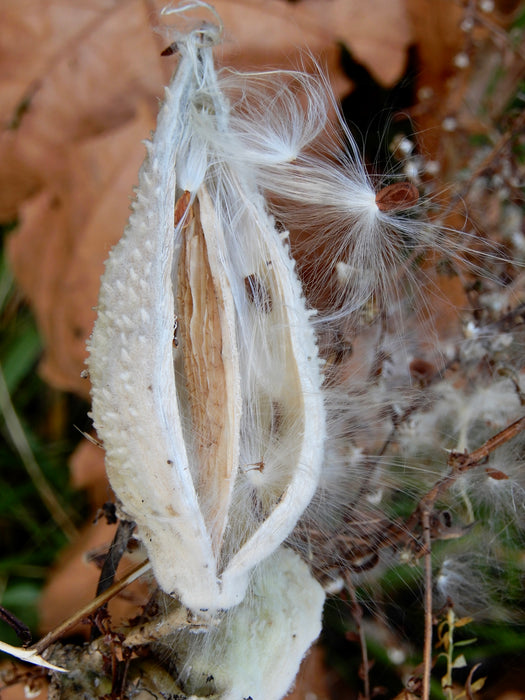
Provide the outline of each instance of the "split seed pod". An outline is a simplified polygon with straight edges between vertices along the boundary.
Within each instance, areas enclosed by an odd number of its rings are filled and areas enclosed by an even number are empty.
[[[243,165],[241,145],[228,122],[229,108],[216,79],[212,53],[218,30],[208,26],[176,39],[180,54],[178,69],[169,88],[141,171],[133,210],[123,238],[111,252],[101,284],[97,321],[89,343],[94,423],[105,448],[108,477],[127,517],[134,520],[160,586],[193,610],[228,608],[243,600],[252,570],[283,544],[310,501],[318,483],[325,438],[320,366],[313,331],[286,241],[267,212],[250,164]]]

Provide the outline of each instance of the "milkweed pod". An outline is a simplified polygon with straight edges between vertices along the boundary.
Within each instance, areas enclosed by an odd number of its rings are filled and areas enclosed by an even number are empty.
[[[228,130],[228,106],[216,80],[211,44],[212,27],[176,39],[181,58],[140,173],[136,200],[123,238],[110,254],[101,285],[98,318],[89,344],[94,423],[106,450],[107,475],[127,517],[135,521],[160,587],[193,610],[228,608],[243,600],[252,570],[282,544],[311,500],[319,479],[325,435],[320,366],[313,330],[285,239],[278,232],[253,179],[247,178],[241,152],[229,160],[226,145],[236,140]],[[265,465],[258,471],[246,466],[256,462]],[[256,283],[247,292],[246,279]],[[174,317],[178,326],[174,345]]]

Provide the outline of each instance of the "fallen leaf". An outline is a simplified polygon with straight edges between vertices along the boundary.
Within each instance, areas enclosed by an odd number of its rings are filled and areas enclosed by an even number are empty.
[[[43,592],[40,602],[40,630],[44,635],[72,615],[95,597],[100,570],[95,564],[86,560],[86,552],[103,552],[110,544],[114,536],[115,526],[110,526],[100,519],[96,524],[90,523],[86,525],[75,542],[60,557]],[[148,583],[142,580],[133,583],[121,594],[109,601],[108,608],[114,627],[140,613],[140,607],[148,601]],[[86,624],[80,624],[70,630],[69,634],[89,635],[90,626]],[[132,568],[130,556],[125,555],[117,571],[127,571]],[[133,565],[138,563],[133,559]],[[117,579],[121,577],[118,572]]]
[[[134,120],[121,127],[71,147],[68,155],[69,167],[44,190],[21,206],[20,225],[8,242],[8,251],[13,269],[22,290],[31,301],[40,326],[46,350],[40,372],[48,382],[64,390],[72,391],[87,397],[90,383],[80,377],[86,355],[85,344],[95,319],[99,282],[105,260],[111,247],[117,242],[128,218],[130,201],[139,166],[144,156],[144,147],[141,141],[154,125],[153,115],[143,108]]]
[[[155,112],[155,101],[165,77],[154,34],[151,30],[150,17],[146,3],[117,0],[93,0],[80,6],[61,0],[50,2],[23,1],[10,4],[3,14],[3,28],[0,47],[2,83],[0,106],[4,115],[4,130],[0,139],[0,183],[9,182],[15,165],[28,177],[26,187],[20,181],[17,192],[10,188],[10,201],[0,195],[0,219],[12,218],[21,202],[39,186],[43,187],[70,167],[68,152],[70,145],[119,126],[134,117],[137,103],[148,101]],[[4,159],[4,151],[11,157]]]
[[[84,439],[78,446],[70,459],[69,463],[71,475],[71,483],[74,488],[87,491],[87,496],[95,511],[99,507],[108,500],[112,500],[113,495],[109,486],[106,476],[104,461],[104,450],[96,445]]]
[[[356,695],[349,689],[342,688],[341,683],[335,671],[327,666],[325,662],[325,652],[321,646],[315,645],[303,660],[294,686],[291,692],[286,696],[286,700],[330,700],[336,696],[339,700],[352,700]]]

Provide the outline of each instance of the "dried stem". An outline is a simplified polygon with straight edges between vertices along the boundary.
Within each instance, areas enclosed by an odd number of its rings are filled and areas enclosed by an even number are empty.
[[[448,474],[437,482],[433,487],[420,501],[417,508],[407,522],[407,532],[411,532],[418,523],[421,525],[425,576],[425,613],[424,636],[423,665],[423,683],[422,700],[430,700],[430,680],[432,664],[432,571],[431,548],[431,526],[430,519],[435,503],[439,496],[447,490],[459,475],[476,467],[489,457],[490,453],[507,442],[525,429],[525,416],[517,420],[489,439],[480,447],[469,453],[450,452],[448,463],[450,470]]]
[[[370,700],[370,689],[369,666],[368,654],[365,631],[362,622],[363,615],[361,607],[358,602],[355,589],[350,572],[345,571],[345,580],[346,588],[352,601],[352,613],[356,626],[360,641],[362,661],[362,676],[364,691],[364,700]]]
[[[422,523],[424,513],[431,513],[436,500],[451,486],[462,473],[469,471],[477,466],[489,457],[490,453],[513,438],[525,429],[525,416],[517,420],[489,439],[480,447],[470,453],[450,451],[448,460],[449,472],[435,483],[433,487],[422,497],[417,507],[408,520],[406,524],[407,531],[411,532],[418,523]]]
[[[432,664],[432,569],[431,546],[430,509],[426,508],[421,512],[421,517],[423,533],[424,559],[425,594],[424,605],[424,637],[423,660],[423,679],[422,700],[429,700],[430,696],[430,684]]]
[[[468,453],[464,453],[450,452],[448,463],[454,470],[461,472],[467,471],[477,466],[488,457],[490,453],[513,438],[525,429],[525,417],[518,419],[488,440],[483,445],[472,452]]]
[[[120,580],[70,617],[29,648],[36,653],[41,654],[46,648],[59,639],[70,629],[75,625],[90,615],[133,582],[149,571],[151,567],[150,561],[146,561],[133,569]]]

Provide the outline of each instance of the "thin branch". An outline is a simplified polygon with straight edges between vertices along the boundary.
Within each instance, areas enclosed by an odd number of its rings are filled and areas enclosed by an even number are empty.
[[[525,416],[517,420],[489,439],[480,447],[473,451],[467,454],[454,452],[450,452],[448,463],[452,468],[462,473],[471,469],[477,466],[489,456],[493,451],[513,438],[525,429]]]
[[[424,512],[431,512],[436,501],[456,480],[462,474],[473,469],[489,457],[492,452],[506,443],[525,429],[525,416],[517,420],[489,439],[480,447],[470,453],[450,451],[448,459],[449,472],[435,483],[433,487],[422,497],[417,507],[407,521],[406,526],[407,531],[412,531],[418,522],[422,522],[422,516]]]
[[[28,649],[40,654],[50,645],[61,638],[67,631],[90,615],[112,598],[118,594],[133,582],[149,571],[151,568],[151,563],[147,560],[133,569],[120,580],[70,617]]]
[[[96,592],[97,597],[101,595],[113,585],[118,566],[125,552],[133,532],[136,526],[133,521],[120,520],[117,527],[114,538],[106,555],[101,571]],[[100,632],[96,624],[92,626],[91,637],[92,642]]]
[[[365,631],[362,622],[363,614],[357,598],[354,585],[349,571],[345,571],[345,580],[346,588],[352,600],[352,613],[358,633],[360,642],[362,661],[362,676],[364,691],[364,700],[370,700],[369,662]]]
[[[422,700],[429,700],[430,696],[430,686],[432,663],[432,573],[431,544],[430,510],[426,508],[421,512],[421,517],[423,533],[424,559],[425,592],[424,607],[424,637],[423,660],[423,681]]]
[[[432,571],[431,548],[431,527],[430,518],[436,501],[440,495],[446,491],[459,475],[474,468],[487,459],[494,450],[506,443],[525,429],[525,416],[517,420],[489,439],[480,447],[469,453],[451,452],[448,459],[449,473],[437,482],[432,488],[420,501],[416,509],[407,522],[408,533],[419,523],[422,529],[422,539],[424,559],[425,581],[425,614],[424,637],[423,666],[423,683],[422,700],[430,700],[430,679],[432,663]]]
[[[113,584],[117,568],[125,552],[133,532],[136,526],[134,522],[124,520],[120,520],[115,535],[108,551],[102,567],[96,592],[97,597],[110,588]]]
[[[31,642],[32,638],[31,632],[28,626],[23,622],[17,618],[14,614],[4,607],[0,605],[0,619],[7,623],[16,634],[24,646],[26,646]]]

